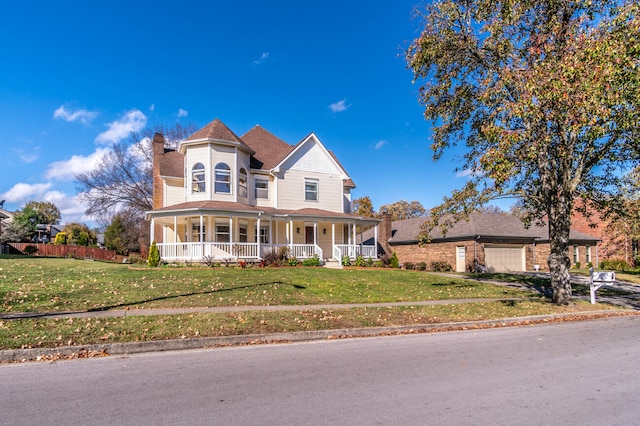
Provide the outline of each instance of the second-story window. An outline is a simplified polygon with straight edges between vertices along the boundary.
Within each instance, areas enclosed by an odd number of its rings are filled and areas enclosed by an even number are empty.
[[[201,163],[196,163],[192,168],[192,192],[194,193],[205,192],[206,188],[205,179],[205,166]]]
[[[231,171],[228,165],[224,163],[218,163],[215,167],[214,174],[215,172],[214,189],[216,193],[231,193]]]
[[[269,182],[268,179],[262,178],[256,178],[255,181],[255,198],[258,199],[268,199],[268,186]]]
[[[240,168],[239,172],[238,189],[238,196],[243,197],[247,197],[247,173],[245,169],[244,168]]]
[[[317,180],[309,179],[305,179],[305,201],[318,201],[318,182]]]

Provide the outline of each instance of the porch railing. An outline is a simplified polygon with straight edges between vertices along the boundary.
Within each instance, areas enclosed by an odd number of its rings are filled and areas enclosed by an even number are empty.
[[[157,244],[161,258],[169,261],[176,260],[181,261],[185,260],[194,261],[200,261],[207,257],[220,260],[232,259],[249,260],[256,260],[262,258],[268,253],[274,250],[278,251],[282,247],[288,247],[290,255],[300,259],[306,259],[316,256],[323,260],[323,251],[319,246],[312,244],[260,244],[260,253],[258,253],[258,243],[228,243],[206,242],[202,243],[194,242],[192,243],[163,243]]]
[[[369,258],[376,259],[376,247],[372,245],[364,245],[342,244],[338,244],[334,246],[334,256],[337,260],[341,260],[343,256],[347,256],[352,259],[356,258],[357,256],[361,256],[365,258]]]
[[[323,259],[323,250],[319,246],[312,244],[261,244],[261,256],[263,257],[268,253],[275,250],[277,253],[281,247],[287,247],[289,250],[289,255],[294,257],[298,259],[307,259],[316,256],[320,259]]]
[[[180,260],[200,261],[207,257],[219,260],[235,259],[240,260],[255,260],[260,259],[273,250],[277,251],[282,247],[288,247],[290,256],[294,256],[298,259],[307,259],[316,256],[320,259],[324,259],[323,251],[319,246],[312,244],[260,244],[260,253],[258,253],[258,243],[227,243],[205,242],[203,243],[165,243],[157,244],[162,259],[169,260]],[[332,254],[335,259],[340,260],[346,255],[353,260],[358,256],[376,259],[376,246],[369,245],[337,244],[333,246]]]

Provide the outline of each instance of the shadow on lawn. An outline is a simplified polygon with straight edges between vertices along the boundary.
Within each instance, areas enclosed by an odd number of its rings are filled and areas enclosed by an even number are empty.
[[[517,288],[525,288],[531,291],[534,291],[545,297],[550,298],[552,297],[552,292],[550,279],[537,276],[524,275],[500,273],[483,273],[471,276],[467,276],[468,279],[473,279],[481,281],[498,281],[505,285]]]
[[[114,309],[124,308],[150,302],[173,299],[197,295],[204,295],[243,289],[255,288],[279,284],[282,285],[289,285],[297,289],[307,289],[304,285],[287,283],[280,281],[273,281],[271,282],[251,284],[242,286],[217,289],[199,292],[191,292],[179,294],[156,297],[143,300],[117,304],[89,309],[80,311],[50,312],[23,312],[7,314],[0,314],[0,319],[10,320],[11,319],[20,319],[37,318],[52,317],[64,315],[73,314],[108,311]]]

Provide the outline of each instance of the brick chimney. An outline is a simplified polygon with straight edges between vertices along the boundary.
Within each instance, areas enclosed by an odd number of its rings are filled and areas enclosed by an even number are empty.
[[[152,144],[153,148],[153,208],[155,209],[163,207],[164,202],[163,197],[162,182],[160,170],[160,164],[162,156],[164,155],[165,139],[163,135],[159,133],[155,133]]]
[[[386,211],[382,211],[382,221],[380,225],[379,239],[379,243],[382,248],[387,255],[391,256],[393,251],[388,241],[392,236],[392,225],[391,214]]]
[[[164,206],[164,199],[163,182],[161,178],[160,164],[165,152],[165,139],[163,135],[159,133],[155,133],[152,144],[153,154],[153,205],[153,209],[157,209]],[[156,243],[162,243],[163,241],[162,225],[156,223],[154,227],[154,235]]]

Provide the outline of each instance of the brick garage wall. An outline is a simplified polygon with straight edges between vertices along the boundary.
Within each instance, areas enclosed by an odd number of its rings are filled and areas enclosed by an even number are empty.
[[[421,262],[425,262],[430,270],[432,262],[447,262],[455,271],[456,263],[456,247],[460,246],[464,246],[466,250],[466,271],[472,271],[474,264],[474,243],[471,241],[462,241],[458,242],[436,243],[425,244],[421,247],[416,244],[410,245],[395,245],[391,247],[397,255],[400,263],[410,262],[415,264]],[[547,260],[550,254],[550,246],[547,242],[533,246],[532,244],[514,244],[524,246],[525,254],[525,262],[526,270],[530,271],[534,270],[534,265],[538,263],[541,271],[548,271],[548,267]],[[506,241],[493,241],[489,243],[484,242],[476,244],[478,264],[485,265],[485,259],[484,250],[485,244],[513,244]],[[579,259],[582,269],[586,268],[587,262],[585,245],[578,245]],[[596,247],[591,245],[591,253],[592,261],[595,266],[596,260]],[[573,265],[573,245],[571,245],[568,253]]]
[[[534,258],[536,263],[540,264],[540,270],[548,271],[549,270],[547,261],[550,254],[550,243],[543,243],[541,244],[536,244]],[[578,246],[578,260],[581,264],[580,269],[587,269],[587,245],[582,244]],[[596,259],[596,250],[598,250],[595,245],[591,246],[591,261],[595,267],[597,267],[596,260],[603,260],[599,255]],[[572,244],[569,248],[568,255],[571,262],[571,267],[574,268],[574,245]],[[527,265],[529,268],[529,264],[527,261]]]
[[[394,245],[390,248],[397,254],[400,263],[410,262],[413,263],[426,262],[427,269],[431,269],[432,262],[444,262],[450,265],[455,272],[456,266],[456,247],[464,246],[466,251],[465,261],[466,265],[466,270],[472,270],[474,262],[474,241],[460,241],[458,242],[430,243],[424,244],[422,247],[417,244],[407,245]],[[477,244],[479,262],[484,262],[484,255],[481,251],[480,244]]]

